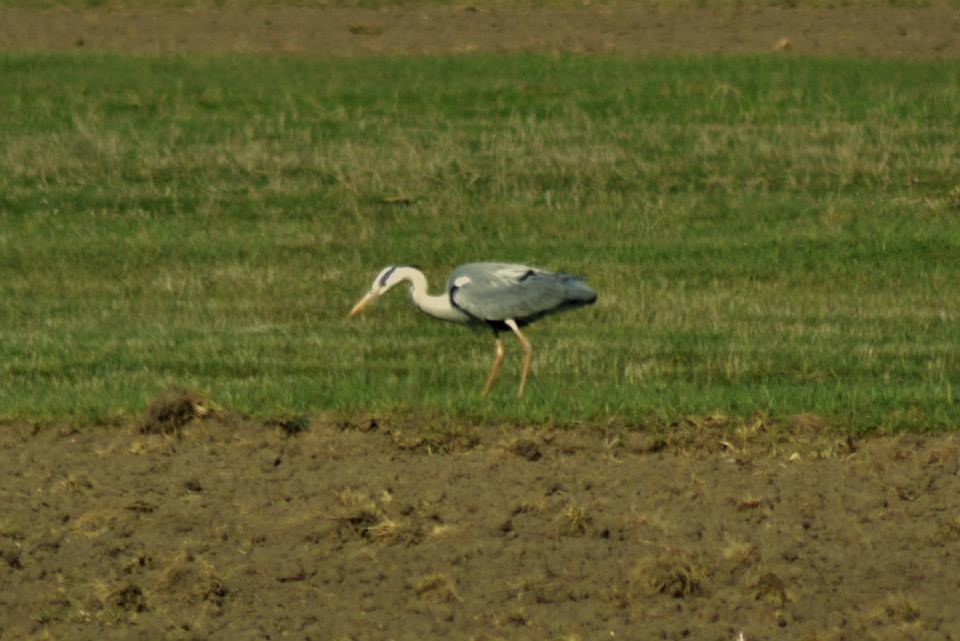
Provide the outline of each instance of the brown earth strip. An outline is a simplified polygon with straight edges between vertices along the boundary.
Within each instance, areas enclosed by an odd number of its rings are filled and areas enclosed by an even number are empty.
[[[761,421],[734,429],[720,421],[677,426],[657,436],[620,431],[603,433],[505,427],[420,426],[367,419],[345,422],[286,419],[258,423],[207,411],[166,431],[152,409],[143,423],[128,427],[40,428],[11,424],[0,429],[0,639],[560,639],[738,639],[915,639],[960,640],[960,614],[954,598],[960,588],[960,441],[954,436],[912,436],[850,440],[808,420],[771,430]]]
[[[290,53],[321,55],[419,54],[482,51],[498,52],[521,51],[611,52],[627,54],[791,51],[801,54],[937,59],[960,57],[960,6],[943,0],[921,8],[902,8],[888,5],[827,8],[764,6],[747,8],[662,10],[623,3],[584,9],[541,9],[491,8],[484,5],[390,7],[379,10],[289,7],[246,9],[135,10],[125,9],[58,10],[0,9],[0,50],[59,51],[81,50],[135,52],[148,54],[194,52]]]

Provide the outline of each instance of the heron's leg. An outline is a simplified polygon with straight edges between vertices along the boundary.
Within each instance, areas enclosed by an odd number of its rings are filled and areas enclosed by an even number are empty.
[[[508,318],[505,322],[515,334],[522,345],[524,350],[524,360],[518,397],[522,399],[524,395],[526,382],[532,362],[533,353],[532,346],[528,340],[520,330],[515,321]]]
[[[504,357],[504,350],[502,342],[498,334],[496,337],[496,353],[492,368],[489,375],[482,393],[482,397],[488,393],[492,386]]]

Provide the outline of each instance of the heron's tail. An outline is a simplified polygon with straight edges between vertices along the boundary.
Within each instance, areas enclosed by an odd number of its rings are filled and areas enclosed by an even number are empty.
[[[563,279],[567,304],[574,306],[580,306],[592,304],[597,300],[598,295],[596,291],[589,286],[581,278],[568,274],[564,273],[560,275]]]

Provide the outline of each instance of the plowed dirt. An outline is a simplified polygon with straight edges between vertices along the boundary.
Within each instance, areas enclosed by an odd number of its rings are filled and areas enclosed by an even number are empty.
[[[167,431],[145,423],[127,427],[41,428],[15,424],[0,429],[0,505],[0,639],[726,639],[900,639],[960,639],[960,440],[953,436],[871,438],[861,441],[835,437],[814,422],[771,428],[760,422],[734,430],[721,422],[677,426],[658,434],[489,427],[401,425],[369,419],[353,423],[299,419],[258,422],[204,413]]]

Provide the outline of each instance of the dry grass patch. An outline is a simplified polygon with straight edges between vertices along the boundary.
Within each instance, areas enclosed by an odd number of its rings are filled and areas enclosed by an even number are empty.
[[[414,590],[419,598],[436,603],[440,603],[463,602],[458,593],[452,580],[445,573],[435,573],[420,578],[413,586]]]
[[[370,542],[386,545],[410,545],[418,543],[424,539],[424,531],[409,514],[402,520],[395,519],[387,513],[386,506],[392,502],[392,495],[385,492],[381,495],[379,503],[367,493],[348,488],[338,492],[338,500],[343,508],[340,514],[332,518],[347,528],[345,530]],[[341,539],[345,536],[341,528]]]
[[[911,597],[902,593],[896,593],[867,608],[864,614],[864,623],[871,626],[882,626],[891,625],[901,627],[919,623],[922,617],[922,612]]]
[[[586,507],[573,502],[571,502],[562,508],[552,522],[553,530],[558,536],[578,537],[587,535],[594,527],[594,518]]]
[[[760,554],[757,546],[750,542],[741,539],[731,538],[722,550],[722,557],[736,568],[747,567],[759,560]]]
[[[116,534],[122,532],[132,532],[139,517],[136,511],[125,508],[97,508],[86,512],[69,521],[67,529],[93,538],[108,534]]]
[[[946,521],[943,525],[940,531],[942,538],[955,541],[960,539],[960,514],[957,514]]]
[[[154,590],[158,597],[167,597],[186,602],[203,602],[218,606],[222,606],[229,592],[212,564],[189,551],[184,550],[177,554],[161,571]]]
[[[630,572],[629,579],[630,583],[648,594],[662,594],[677,598],[686,598],[703,594],[708,576],[707,568],[697,556],[683,550],[669,549],[658,555],[650,555],[638,561]]]

